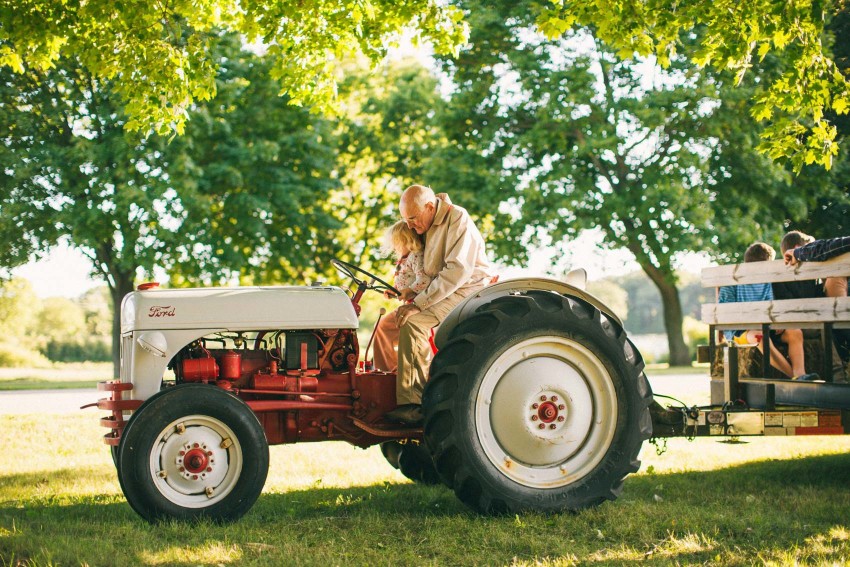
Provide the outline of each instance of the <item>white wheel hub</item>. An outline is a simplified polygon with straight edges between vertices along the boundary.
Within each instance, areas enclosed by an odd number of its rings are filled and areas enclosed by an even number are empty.
[[[243,463],[243,453],[237,438],[229,427],[218,419],[201,415],[191,415],[173,421],[159,434],[150,455],[150,471],[156,487],[169,501],[187,508],[200,508],[209,506],[220,500],[233,490],[241,474]]]
[[[588,474],[604,457],[613,439],[617,421],[617,395],[609,372],[600,359],[582,344],[563,337],[542,336],[529,339],[511,347],[498,357],[484,376],[475,401],[475,419],[479,440],[489,460],[507,477],[525,486],[540,488],[554,488],[572,483]]]

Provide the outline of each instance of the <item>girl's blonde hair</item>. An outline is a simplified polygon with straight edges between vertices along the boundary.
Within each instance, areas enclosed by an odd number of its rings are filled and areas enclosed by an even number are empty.
[[[405,221],[399,221],[388,228],[383,237],[382,251],[386,254],[392,254],[399,258],[402,256],[402,250],[406,249],[412,252],[417,252],[423,250],[423,245],[419,236],[409,227]]]

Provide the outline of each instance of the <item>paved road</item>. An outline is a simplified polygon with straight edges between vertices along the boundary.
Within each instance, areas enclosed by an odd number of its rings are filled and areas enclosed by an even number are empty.
[[[65,413],[77,413],[83,405],[94,402],[109,395],[105,392],[99,392],[94,389],[66,389],[64,390],[0,391],[0,414]],[[689,403],[708,403],[708,375],[694,374],[673,374],[649,378],[655,393],[671,395]],[[666,404],[665,400],[658,399],[662,404]]]
[[[76,413],[81,411],[80,407],[86,404],[94,402],[103,397],[109,397],[107,392],[99,392],[93,388],[88,389],[37,390],[17,391],[0,391],[0,414],[65,413]]]

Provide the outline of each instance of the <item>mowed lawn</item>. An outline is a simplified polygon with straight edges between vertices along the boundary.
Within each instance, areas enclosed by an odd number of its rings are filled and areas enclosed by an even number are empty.
[[[662,456],[651,443],[644,446],[641,472],[628,478],[620,499],[576,514],[481,517],[467,510],[448,489],[412,484],[385,462],[378,448],[360,450],[338,442],[272,447],[270,475],[260,500],[243,519],[231,525],[167,523],[149,526],[130,509],[123,497],[98,422],[99,411],[91,409],[76,414],[0,416],[0,565],[526,565],[530,566],[613,565],[625,563],[735,565],[850,564],[850,437],[751,438],[734,445],[717,439],[670,440]]]

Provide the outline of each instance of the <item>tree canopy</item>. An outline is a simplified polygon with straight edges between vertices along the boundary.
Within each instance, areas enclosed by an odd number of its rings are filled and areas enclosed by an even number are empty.
[[[687,362],[688,354],[681,331],[683,313],[677,291],[676,259],[679,252],[706,251],[717,257],[744,248],[755,239],[770,239],[782,233],[784,219],[802,219],[813,204],[814,184],[801,185],[806,176],[795,179],[787,170],[756,151],[760,129],[748,112],[754,80],[734,89],[732,75],[698,67],[682,56],[672,56],[666,70],[647,60],[622,59],[589,28],[575,29],[548,41],[535,27],[535,2],[499,2],[465,2],[471,26],[470,44],[456,58],[442,61],[454,85],[447,118],[458,163],[471,156],[479,177],[457,176],[450,188],[468,181],[473,184],[458,202],[494,215],[498,255],[509,261],[521,261],[529,248],[549,244],[566,251],[581,231],[594,228],[603,234],[603,247],[628,249],[662,294],[672,361]]]
[[[89,0],[85,2],[58,0],[23,0],[0,7],[0,67],[8,67],[19,73],[29,71],[37,75],[47,73],[63,57],[76,59],[95,81],[109,80],[123,102],[127,128],[133,130],[182,133],[190,109],[194,101],[210,99],[215,94],[217,61],[212,50],[219,28],[240,34],[249,43],[262,44],[275,61],[274,74],[290,102],[328,108],[335,95],[337,77],[334,63],[359,52],[377,64],[405,28],[414,28],[417,38],[430,40],[438,53],[450,53],[463,43],[467,31],[460,11],[438,0],[312,0],[308,2],[288,2],[284,0],[184,0],[170,1],[126,0]]]
[[[752,112],[756,118],[767,122],[760,147],[773,159],[787,157],[798,172],[804,164],[819,163],[829,169],[838,150],[837,130],[827,114],[844,115],[850,110],[850,84],[846,75],[830,56],[829,44],[832,39],[824,34],[824,26],[837,12],[846,8],[844,1],[800,0],[779,3],[772,0],[726,0],[683,2],[672,0],[637,2],[630,0],[552,0],[552,7],[541,11],[537,24],[550,37],[558,37],[575,26],[591,26],[598,37],[614,48],[622,58],[653,55],[666,67],[679,54],[686,54],[697,64],[734,72],[739,82],[770,53],[777,54],[784,62],[782,72],[768,81],[756,96]],[[696,50],[682,49],[687,36],[698,36],[698,46]]]

